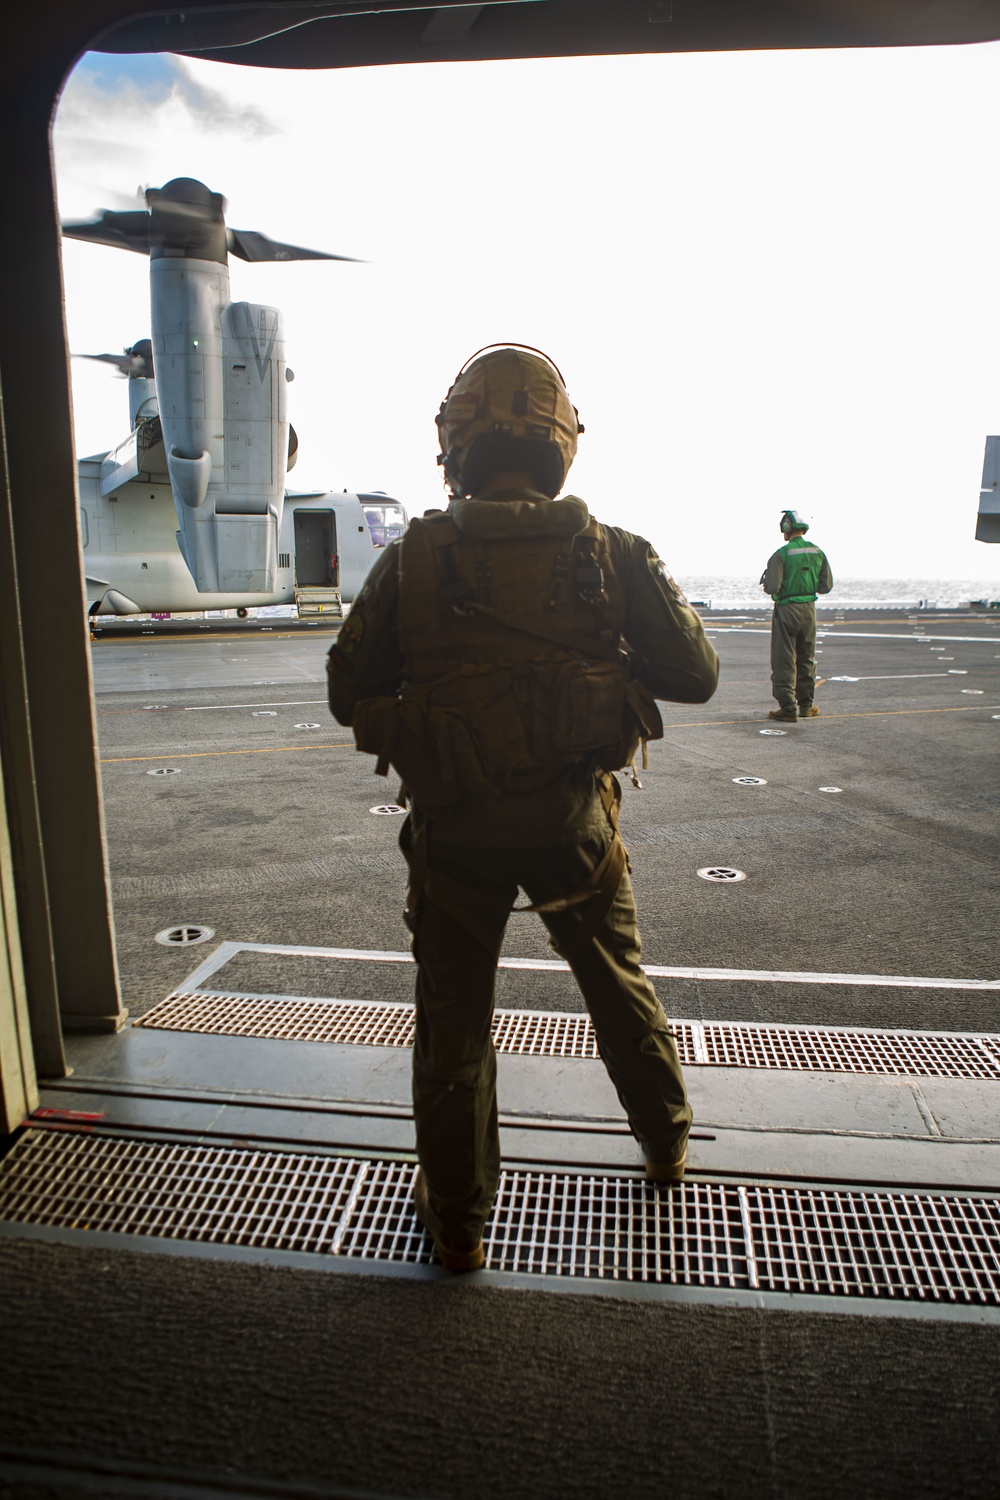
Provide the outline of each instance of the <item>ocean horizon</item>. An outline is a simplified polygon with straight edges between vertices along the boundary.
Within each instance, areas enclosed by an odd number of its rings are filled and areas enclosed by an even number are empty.
[[[820,607],[850,609],[871,608],[963,608],[977,602],[995,602],[1000,600],[1000,580],[969,579],[949,580],[922,578],[888,579],[849,579],[837,580],[833,591],[819,600]],[[675,578],[693,604],[716,609],[770,608],[770,601],[761,588],[757,578],[679,574]]]
[[[838,580],[832,592],[818,601],[818,608],[850,610],[881,608],[916,609],[962,609],[976,603],[1000,603],[1000,579],[978,579],[947,580],[923,578],[886,579],[847,579]],[[770,610],[771,602],[760,587],[757,578],[678,574],[675,579],[693,605],[702,609],[733,610]],[[295,604],[250,607],[250,617],[290,618],[296,615]],[[203,612],[189,612],[192,617],[205,615],[212,617],[235,616],[235,609]],[[106,625],[115,617],[108,617],[101,622]],[[185,618],[185,614],[175,614],[173,618]]]

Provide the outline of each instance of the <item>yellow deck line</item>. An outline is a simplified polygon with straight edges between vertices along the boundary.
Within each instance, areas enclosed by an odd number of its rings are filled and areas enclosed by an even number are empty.
[[[183,758],[200,758],[269,753],[293,753],[299,751],[340,748],[354,748],[354,741],[335,744],[307,744],[290,747],[263,747],[246,749],[202,752],[170,752],[152,755],[106,758],[99,759],[99,764],[111,764],[154,760],[162,762]]]
[[[112,644],[149,643],[151,639],[161,642],[172,640],[190,644],[193,640],[236,641],[246,645],[247,640],[270,633],[273,639],[287,640],[308,638],[312,634],[337,634],[343,621],[337,621],[300,630],[265,630],[258,628],[248,629],[245,633],[233,631],[227,632],[193,630],[185,632],[171,631],[160,632],[153,630],[141,635],[128,634],[115,637],[114,633],[90,637],[90,644],[97,646]]]

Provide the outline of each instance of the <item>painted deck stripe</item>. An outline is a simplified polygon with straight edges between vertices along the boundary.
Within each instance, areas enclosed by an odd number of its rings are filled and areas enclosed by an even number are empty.
[[[868,987],[920,988],[1000,992],[1000,979],[982,980],[913,976],[764,970],[652,965],[641,966],[649,977],[696,980],[863,986]],[[271,954],[279,956],[393,963],[413,963],[412,954],[405,952],[227,942],[220,945],[178,988],[189,991],[204,987],[205,982],[235,956],[242,953]],[[500,958],[499,969],[569,972],[568,964],[560,960],[513,958]]]
[[[355,748],[354,741],[331,744],[317,744],[311,743],[293,746],[265,747],[234,750],[194,752],[173,752],[151,755],[103,758],[97,763],[106,764],[157,761],[162,763],[184,758],[210,758],[222,756],[283,753],[340,748]]]
[[[319,700],[283,700],[274,702],[232,705],[199,705],[195,706],[173,705],[161,705],[139,708],[117,709],[97,709],[100,717],[169,712],[171,713],[205,711],[248,709],[277,708],[289,706],[327,706],[327,699]],[[169,693],[178,689],[167,689]],[[155,688],[150,695],[155,693]]]
[[[180,710],[186,712],[215,711],[241,709],[277,708],[289,706],[327,706],[327,699],[317,700],[285,700],[268,703],[258,703],[231,705],[204,705],[184,707]]]
[[[196,641],[224,641],[246,645],[265,633],[271,633],[273,640],[307,640],[311,634],[337,634],[343,622],[338,620],[310,626],[305,629],[288,630],[269,626],[256,626],[246,630],[245,634],[237,631],[205,631],[195,628],[182,632],[173,630],[161,631],[154,629],[145,630],[139,635],[124,635],[104,634],[105,627],[100,627],[101,634],[91,635],[90,644],[95,647],[111,645],[131,645],[136,644],[146,647],[153,644],[189,645]]]
[[[818,632],[824,634],[829,639],[870,639],[927,642],[932,641],[940,641],[952,643],[977,643],[996,644],[1000,637],[1000,633],[989,637],[968,637],[948,635],[912,634],[905,634],[901,632],[875,632],[843,631],[830,626],[820,626]],[[713,633],[765,634],[770,635],[770,628],[712,625]]]

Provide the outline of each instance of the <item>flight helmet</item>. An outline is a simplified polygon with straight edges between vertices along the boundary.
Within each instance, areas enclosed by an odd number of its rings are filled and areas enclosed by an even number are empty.
[[[780,528],[786,535],[794,531],[806,532],[809,528],[809,524],[796,510],[788,509],[783,512],[780,523]]]
[[[526,470],[532,473],[540,491],[553,498],[560,492],[577,449],[577,436],[584,430],[569,398],[560,371],[546,355],[525,345],[492,345],[477,352],[459,371],[436,417],[441,450],[438,459],[453,494],[473,495],[489,476],[503,470]]]

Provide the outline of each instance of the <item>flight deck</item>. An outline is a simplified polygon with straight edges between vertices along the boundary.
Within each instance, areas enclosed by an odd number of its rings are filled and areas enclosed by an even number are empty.
[[[487,1234],[487,1275],[648,1295],[898,1309],[1000,1319],[1000,988],[995,957],[997,805],[989,769],[1000,739],[1000,618],[991,611],[908,615],[884,611],[820,618],[820,718],[778,729],[769,719],[766,613],[707,617],[722,663],[722,687],[708,706],[668,706],[639,789],[625,781],[621,829],[631,853],[646,967],[675,1029],[695,1112],[686,1183],[669,1196],[649,1187],[571,977],[533,918],[511,917],[498,977],[495,1022],[505,1179]],[[325,707],[324,657],[333,633],[313,628],[95,640],[93,657],[120,965],[129,1018],[124,1033],[70,1037],[71,1077],[47,1085],[39,1114],[0,1169],[0,1202],[8,1230],[128,1236],[148,1247],[299,1257],[329,1267],[435,1275],[431,1246],[412,1215],[413,1131],[409,1100],[412,968],[401,912],[403,877],[395,783],[378,779]],[[188,1215],[178,1182],[199,1193],[206,1173],[204,1212]]]
[[[676,1034],[695,1111],[686,1180],[669,1192],[648,1184],[575,987],[533,915],[512,916],[498,972],[495,1022],[503,1173],[479,1274],[451,1278],[412,1213],[414,1146],[409,1087],[412,987],[395,782],[378,778],[325,708],[326,628],[96,638],[92,654],[117,946],[127,1020],[119,1031],[66,1035],[69,1076],[43,1082],[40,1106],[0,1162],[0,1276],[24,1494],[203,1495],[400,1497],[689,1494],[811,1496],[992,1493],[1000,1338],[1000,973],[996,955],[1000,621],[996,611],[820,612],[818,719],[780,726],[771,721],[766,612],[707,615],[723,667],[719,693],[704,707],[669,706],[640,791],[624,780],[622,815],[648,969]],[[74,1457],[54,1465],[34,1434],[55,1403]]]

